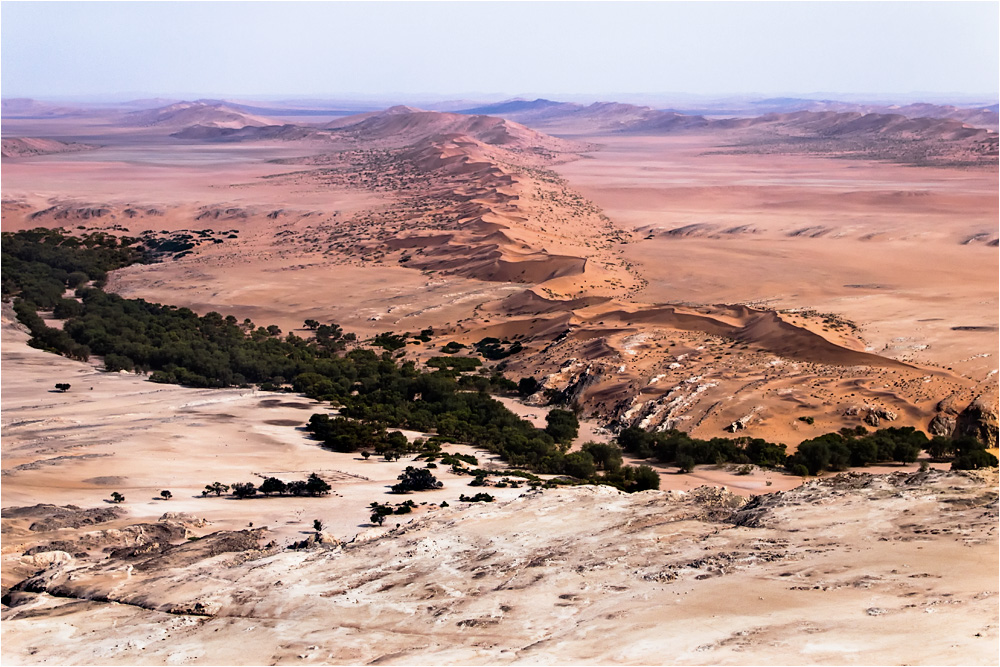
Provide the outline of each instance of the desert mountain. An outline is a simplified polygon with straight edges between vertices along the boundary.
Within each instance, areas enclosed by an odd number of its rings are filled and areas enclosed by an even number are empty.
[[[149,127],[182,128],[197,125],[208,127],[224,128],[261,127],[271,125],[280,125],[280,122],[247,113],[222,103],[180,102],[163,107],[130,113],[125,116],[125,123],[132,126]]]
[[[222,127],[215,125],[194,124],[170,135],[173,137],[186,140],[205,141],[233,142],[252,141],[294,141],[330,139],[330,133],[309,127],[291,124],[279,124],[260,126],[249,125],[241,127]]]
[[[77,108],[66,107],[28,98],[4,98],[0,104],[3,116],[7,118],[39,118],[48,117],[53,118],[80,114],[81,110]]]
[[[707,121],[709,127],[725,128],[766,128],[792,135],[826,137],[868,137],[892,135],[914,139],[953,141],[972,138],[984,138],[991,134],[988,130],[969,126],[957,120],[944,118],[914,117],[898,114],[826,111],[822,112],[800,111],[786,114],[769,114],[751,119],[740,119]]]
[[[96,149],[98,146],[80,143],[64,142],[52,139],[20,137],[2,139],[2,156],[9,158],[14,157],[18,158],[42,155],[83,151]]]
[[[929,104],[913,104],[901,107],[882,107],[833,102],[781,98],[759,101],[761,110],[778,109],[761,115],[731,118],[708,118],[702,115],[657,110],[650,107],[602,101],[586,106],[540,99],[532,101],[515,100],[467,111],[482,111],[551,131],[608,133],[661,134],[697,131],[755,130],[790,136],[873,138],[890,136],[921,141],[983,141],[996,133],[997,111],[988,107],[971,109]]]
[[[1000,122],[997,105],[970,107],[925,103],[915,103],[904,105],[867,104],[828,100],[817,100],[794,98],[770,98],[753,102],[750,106],[760,114],[775,113],[790,113],[800,111],[827,112],[858,112],[864,114],[897,114],[912,118],[940,118],[957,120],[976,127],[996,130]]]
[[[519,118],[538,117],[555,112],[571,112],[579,108],[578,104],[558,102],[541,98],[530,101],[519,98],[494,104],[465,109],[456,112],[471,115],[491,115],[510,118]]]
[[[598,102],[588,105],[556,102],[542,99],[532,101],[514,100],[494,105],[467,110],[461,113],[482,112],[552,130],[593,131],[613,131],[638,123],[656,118],[660,113],[650,107],[612,102]]]

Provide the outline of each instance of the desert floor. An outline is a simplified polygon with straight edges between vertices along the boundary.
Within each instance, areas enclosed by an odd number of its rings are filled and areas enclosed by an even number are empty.
[[[557,168],[573,187],[602,207],[614,221],[643,239],[625,247],[625,255],[649,282],[635,299],[650,302],[761,304],[771,308],[835,312],[857,323],[870,351],[899,359],[953,368],[979,381],[996,371],[998,254],[995,247],[971,240],[978,234],[995,235],[998,212],[996,172],[903,166],[879,162],[790,155],[711,155],[715,142],[696,137],[594,138],[603,148]]]

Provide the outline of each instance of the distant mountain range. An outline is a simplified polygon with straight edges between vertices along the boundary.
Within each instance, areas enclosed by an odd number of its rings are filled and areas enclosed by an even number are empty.
[[[594,130],[647,131],[699,126],[700,122],[679,118],[756,117],[772,114],[792,113],[801,111],[854,113],[903,116],[909,118],[932,118],[951,119],[977,127],[995,130],[1000,126],[999,105],[968,108],[946,105],[927,104],[891,105],[868,105],[855,103],[794,98],[773,98],[750,102],[742,108],[674,109],[657,110],[652,107],[618,103],[595,103],[588,106],[544,99],[528,100],[517,99],[463,110],[458,113],[496,115],[528,124],[556,125],[583,124]]]
[[[461,136],[490,145],[522,148],[534,151],[575,152],[582,147],[568,138],[608,135],[662,135],[692,133],[725,135],[724,144],[736,152],[808,152],[888,159],[914,164],[987,164],[997,152],[997,106],[969,108],[944,105],[869,106],[851,103],[782,98],[753,101],[749,114],[694,114],[614,102],[598,102],[588,105],[542,99],[518,99],[464,109],[459,113],[425,110],[403,105],[344,116],[329,114],[319,122],[309,123],[250,112],[273,109],[217,100],[181,101],[154,108],[132,110],[146,102],[138,101],[117,110],[104,110],[107,124],[164,131],[179,140],[232,142],[255,141],[317,141],[349,145],[368,142],[384,147],[408,145],[431,136]],[[45,119],[76,113],[98,113],[48,105],[30,99],[3,100],[5,116]],[[811,108],[786,111],[801,105]]]

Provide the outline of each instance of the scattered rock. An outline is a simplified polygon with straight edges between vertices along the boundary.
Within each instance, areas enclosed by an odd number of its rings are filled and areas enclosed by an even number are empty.
[[[328,533],[322,532],[317,532],[304,540],[291,544],[288,548],[293,550],[321,548],[335,548],[340,546],[341,542]]]

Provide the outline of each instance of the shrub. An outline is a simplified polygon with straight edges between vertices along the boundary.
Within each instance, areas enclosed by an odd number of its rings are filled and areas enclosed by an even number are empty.
[[[459,500],[462,502],[492,502],[496,499],[489,494],[483,492],[479,492],[473,496],[467,496],[463,494],[460,495]]]
[[[998,458],[984,449],[975,449],[962,454],[957,457],[952,464],[951,470],[969,470],[994,467],[998,466]]]

